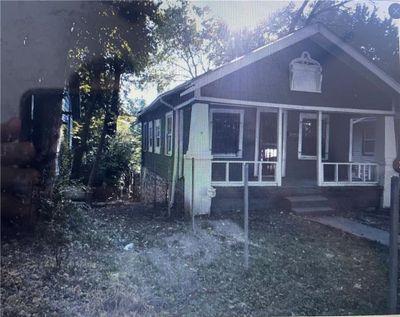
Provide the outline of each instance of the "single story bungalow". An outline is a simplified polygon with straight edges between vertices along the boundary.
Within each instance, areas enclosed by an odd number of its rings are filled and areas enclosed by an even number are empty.
[[[168,201],[170,208],[181,201],[187,213],[208,214],[213,210],[241,208],[239,200],[244,183],[245,165],[249,172],[248,185],[261,205],[265,206],[272,197],[279,195],[303,193],[308,190],[312,193],[331,193],[338,199],[345,196],[349,202],[362,204],[366,202],[375,206],[386,207],[390,206],[390,178],[395,174],[391,163],[396,158],[395,121],[395,109],[399,104],[400,84],[333,33],[320,25],[311,25],[252,52],[160,95],[139,114],[142,127],[142,198],[148,202]]]

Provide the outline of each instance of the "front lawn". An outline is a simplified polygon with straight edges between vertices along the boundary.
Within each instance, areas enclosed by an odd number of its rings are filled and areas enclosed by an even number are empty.
[[[386,312],[388,250],[381,246],[308,221],[300,217],[278,211],[266,211],[262,213],[251,213],[250,226],[250,268],[247,272],[243,266],[242,220],[240,214],[228,214],[197,220],[196,235],[192,232],[190,223],[179,220],[167,220],[155,217],[153,213],[145,210],[139,205],[122,205],[82,211],[86,222],[85,238],[70,245],[68,258],[63,260],[60,269],[54,269],[54,260],[49,243],[37,236],[16,237],[2,236],[2,268],[1,303],[4,316],[30,315],[103,316],[143,315],[156,316],[224,316],[305,315],[382,314]],[[131,250],[123,250],[128,243],[134,243]]]

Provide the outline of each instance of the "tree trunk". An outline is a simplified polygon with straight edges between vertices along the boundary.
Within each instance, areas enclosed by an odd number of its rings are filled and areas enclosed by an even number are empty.
[[[110,121],[110,110],[106,108],[106,113],[104,119],[102,131],[99,143],[94,161],[92,167],[87,184],[88,188],[92,186],[97,172],[100,159],[103,152],[103,149],[105,146],[106,137],[108,128],[108,124]]]
[[[112,92],[110,112],[110,116],[109,121],[107,124],[107,135],[112,136],[116,135],[117,125],[117,120],[119,116],[119,99],[120,81],[122,70],[121,66],[119,61],[115,61],[113,62],[114,74],[114,79],[112,88]]]
[[[305,8],[307,5],[309,1],[310,0],[304,0],[301,6],[296,13],[291,22],[289,26],[288,33],[289,34],[294,32],[300,20]]]
[[[87,150],[87,142],[90,136],[90,126],[93,115],[95,109],[95,105],[101,93],[100,84],[100,78],[101,72],[103,65],[96,64],[93,68],[93,73],[92,93],[91,99],[86,112],[82,130],[80,134],[80,144],[75,148],[74,153],[71,170],[71,179],[78,179],[80,176],[82,163],[82,159],[84,154]]]

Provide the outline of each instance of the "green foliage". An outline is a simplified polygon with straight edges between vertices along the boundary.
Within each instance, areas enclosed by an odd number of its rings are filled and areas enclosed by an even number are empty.
[[[125,176],[131,171],[137,171],[140,169],[141,147],[141,136],[136,123],[136,118],[132,116],[124,115],[119,117],[118,122],[118,130],[116,136],[106,136],[106,146],[102,154],[97,171],[94,178],[94,186],[100,186],[104,183],[111,186],[119,186],[123,184]],[[88,150],[82,166],[81,173],[85,179],[88,177],[96,154],[100,131],[95,129],[92,137],[88,145]],[[101,121],[99,118],[93,122]]]
[[[220,52],[223,46],[224,41],[224,36],[227,32],[226,25],[212,16],[210,10],[206,7],[202,8],[191,4],[188,1],[182,0],[176,2],[160,12],[160,21],[158,26],[155,30],[155,37],[158,44],[156,53],[152,55],[151,63],[147,73],[143,74],[142,82],[156,82],[159,91],[163,90],[169,86],[172,82],[189,80],[215,67],[214,60],[216,60],[215,52]]]
[[[87,223],[86,223],[82,213],[82,208],[86,208],[84,204],[77,204],[65,199],[64,195],[66,186],[62,179],[59,179],[59,182],[55,185],[53,196],[49,199],[41,200],[41,207],[39,210],[39,215],[42,221],[39,222],[36,231],[47,243],[45,244],[49,246],[54,257],[55,269],[60,269],[63,261],[67,259],[69,255],[69,247],[72,242],[80,238],[86,229]]]
[[[90,15],[82,16],[76,22],[74,26],[75,46],[70,51],[70,58],[72,63],[76,68],[80,68],[86,64],[93,62],[93,60],[119,60],[123,69],[128,69],[133,72],[137,72],[143,69],[147,62],[148,54],[155,46],[152,35],[153,29],[157,23],[158,15],[158,5],[153,1],[126,1],[116,0],[114,1],[91,2],[86,5],[91,6]]]
[[[129,172],[130,169],[133,162],[133,142],[132,138],[122,134],[118,134],[109,141],[107,148],[104,154],[103,158],[100,162],[97,178],[110,185],[118,186],[123,184],[123,180],[125,173]]]
[[[121,105],[119,100],[121,79],[128,74],[138,74],[144,70],[148,63],[149,55],[154,52],[157,44],[153,35],[156,26],[158,22],[158,11],[159,3],[152,1],[116,1],[93,2],[85,4],[92,8],[91,15],[81,17],[74,26],[75,46],[69,51],[70,63],[79,74],[80,84],[82,116],[77,125],[78,131],[71,170],[71,179],[78,179],[87,178],[87,184],[93,183],[93,178],[98,173],[99,159],[104,153],[109,138],[113,138],[116,132],[117,120],[121,110]],[[92,162],[91,169],[87,162]],[[97,151],[93,152],[96,147]]]

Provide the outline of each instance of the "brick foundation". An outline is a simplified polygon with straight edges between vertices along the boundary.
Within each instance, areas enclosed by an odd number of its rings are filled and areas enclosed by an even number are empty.
[[[148,205],[157,206],[167,206],[168,202],[169,192],[169,182],[152,171],[142,166],[140,186],[140,194],[141,200],[144,204]]]

